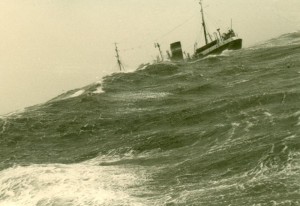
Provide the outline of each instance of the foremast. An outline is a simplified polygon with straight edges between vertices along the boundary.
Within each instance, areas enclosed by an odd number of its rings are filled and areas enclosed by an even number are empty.
[[[202,0],[199,0],[199,3],[201,7],[202,21],[203,30],[204,30],[205,43],[208,44],[207,34],[205,21],[204,17],[204,13],[203,9]]]
[[[119,51],[117,45],[117,43],[115,43],[115,48],[116,54],[115,58],[116,57],[119,68],[120,71],[124,70],[124,67],[120,59]]]

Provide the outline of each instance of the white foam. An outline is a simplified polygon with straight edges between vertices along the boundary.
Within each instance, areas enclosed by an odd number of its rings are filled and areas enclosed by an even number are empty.
[[[300,111],[298,111],[293,114],[294,117],[298,117],[298,124],[297,122],[296,126],[300,126]]]
[[[270,117],[272,116],[272,114],[268,112],[264,112],[264,115]]]
[[[1,130],[0,134],[3,134],[6,130],[7,122],[8,121],[4,120],[4,123],[2,127],[2,132]]]
[[[4,115],[0,115],[0,119],[5,119],[8,118]]]
[[[8,113],[3,115],[0,115],[0,119],[5,119],[12,116],[21,116],[21,115],[26,109],[27,108],[22,108],[24,109],[17,110],[13,112]]]
[[[221,56],[228,56],[235,51],[233,50],[229,50],[227,49],[223,51],[220,55]]]
[[[77,97],[81,95],[86,91],[84,90],[80,90],[67,97],[68,98],[72,98]]]
[[[143,205],[139,199],[131,195],[139,192],[134,190],[133,186],[143,184],[143,178],[140,173],[128,168],[113,166],[106,167],[85,163],[68,165],[56,164],[33,165],[24,167],[19,166],[0,171],[0,205],[11,206],[28,206],[37,205],[41,206],[60,205],[70,205],[74,206],[89,205],[93,206],[104,205]],[[138,186],[135,188],[140,189]]]
[[[294,113],[293,116],[300,116],[300,111],[298,111]]]
[[[224,50],[222,53],[218,54],[212,54],[208,55],[201,59],[204,59],[202,60],[206,59],[220,57],[226,57],[230,56],[230,54],[234,51],[232,50]]]
[[[283,139],[287,140],[291,140],[296,138],[296,135],[291,135],[285,138]]]
[[[95,89],[97,90],[91,93],[98,94],[105,92],[103,91],[101,86],[99,86]]]
[[[93,84],[102,84],[103,79],[97,81]]]
[[[141,64],[142,67],[136,69],[138,70],[142,70],[146,69],[149,65],[153,65],[149,63],[145,64],[142,66]]]
[[[239,80],[228,83],[226,84],[230,87],[231,87],[237,84],[240,84],[248,82],[249,80],[242,79],[244,80]]]
[[[243,129],[247,132],[251,131],[250,130],[255,124],[249,121],[246,121],[246,127]]]
[[[170,93],[164,92],[141,92],[133,93],[135,92],[131,92],[127,93],[118,94],[115,96],[122,98],[122,99],[126,99],[136,101],[134,100],[151,99],[156,99],[165,97],[169,95],[170,95]]]

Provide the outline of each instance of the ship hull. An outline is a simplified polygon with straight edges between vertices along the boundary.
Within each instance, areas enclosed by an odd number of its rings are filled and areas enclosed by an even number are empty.
[[[217,41],[209,46],[210,47],[205,46],[198,49],[196,53],[196,57],[200,58],[208,55],[217,54],[221,54],[223,51],[228,50],[238,50],[242,48],[242,39],[240,38],[231,38],[225,41],[217,42]]]
[[[242,39],[238,39],[231,41],[225,44],[220,46],[221,47],[218,47],[214,50],[208,53],[207,55],[214,54],[221,54],[223,51],[228,50],[238,50],[242,48]]]

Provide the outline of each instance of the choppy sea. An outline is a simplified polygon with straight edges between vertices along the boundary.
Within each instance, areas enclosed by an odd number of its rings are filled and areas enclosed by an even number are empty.
[[[227,51],[222,54],[187,63],[165,63],[148,65],[132,73],[117,73],[107,76],[100,82],[67,92],[45,103],[27,108],[21,111],[1,116],[0,121],[0,206],[144,206],[160,205],[173,206],[177,205],[214,206],[300,206],[300,32],[294,32],[270,40],[259,45],[236,51]]]

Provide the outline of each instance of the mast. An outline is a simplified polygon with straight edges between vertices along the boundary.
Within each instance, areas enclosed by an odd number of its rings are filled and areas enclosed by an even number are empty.
[[[160,55],[162,61],[164,61],[164,60],[160,46],[160,44],[158,43],[154,43],[155,48],[158,48]]]
[[[204,18],[204,13],[202,4],[202,0],[200,0],[199,3],[201,7],[202,21],[203,30],[204,30],[205,43],[208,44],[207,35],[206,26]]]
[[[120,71],[124,70],[124,67],[120,59],[119,52],[117,45],[117,43],[115,43],[115,48],[117,61]]]

